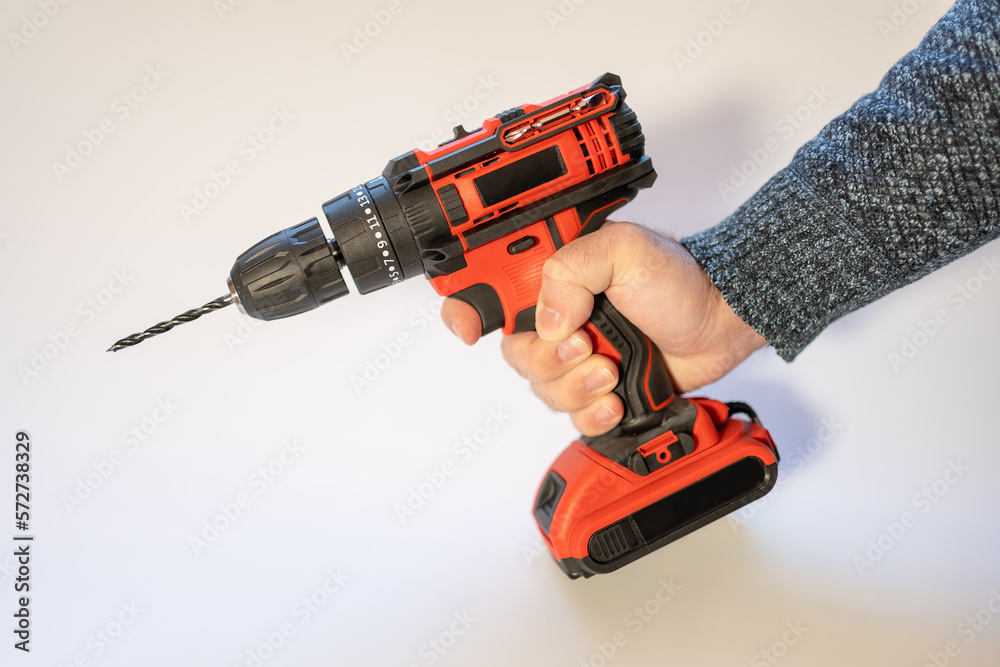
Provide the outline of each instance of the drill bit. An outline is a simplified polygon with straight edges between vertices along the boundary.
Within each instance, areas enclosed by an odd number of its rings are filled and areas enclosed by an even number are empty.
[[[136,345],[146,339],[166,332],[180,324],[192,321],[207,313],[227,306],[234,302],[234,298],[231,293],[210,302],[199,308],[189,310],[171,319],[157,324],[140,333],[133,334],[114,343],[107,351],[114,352],[124,348]]]

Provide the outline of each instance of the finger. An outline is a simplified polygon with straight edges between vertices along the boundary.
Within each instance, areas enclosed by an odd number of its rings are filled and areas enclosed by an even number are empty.
[[[532,382],[532,389],[548,406],[557,411],[573,413],[584,409],[611,391],[618,382],[617,366],[609,359],[601,355],[592,355],[586,361],[557,379],[547,382]]]
[[[598,436],[608,431],[619,423],[624,413],[623,404],[617,395],[610,393],[596,400],[587,407],[572,414],[572,422],[582,435],[589,436]]]
[[[482,320],[474,307],[467,303],[455,298],[446,298],[441,309],[441,317],[450,330],[461,340],[468,345],[474,344],[482,336]]]
[[[626,282],[642,268],[642,247],[650,243],[638,228],[630,224],[612,223],[593,233],[579,238],[560,249],[543,264],[542,281],[536,313],[536,330],[542,339],[554,342],[562,341],[587,321],[593,308],[593,295],[601,293],[618,282]]]
[[[548,382],[560,377],[583,362],[591,355],[592,347],[590,336],[584,330],[579,330],[564,341],[557,344],[542,340],[532,331],[505,336],[501,344],[502,353],[507,362],[524,378],[532,382]]]

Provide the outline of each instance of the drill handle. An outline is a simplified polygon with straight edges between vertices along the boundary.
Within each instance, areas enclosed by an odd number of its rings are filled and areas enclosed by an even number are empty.
[[[622,419],[615,431],[623,435],[634,435],[658,426],[663,420],[663,412],[672,401],[674,394],[672,383],[660,352],[652,341],[614,307],[604,294],[595,295],[593,312],[584,328],[592,338],[594,352],[610,357],[618,365],[619,379],[613,391],[622,401],[625,411]]]

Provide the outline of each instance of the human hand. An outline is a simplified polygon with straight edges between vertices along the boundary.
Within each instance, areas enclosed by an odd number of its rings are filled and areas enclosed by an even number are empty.
[[[610,223],[594,233],[576,239],[556,252],[543,266],[541,290],[536,311],[536,330],[503,337],[502,352],[509,364],[530,383],[535,394],[554,410],[570,413],[575,426],[585,435],[599,435],[614,427],[625,413],[621,400],[611,392],[619,381],[616,364],[605,356],[593,354],[591,337],[581,328],[591,315],[594,294],[605,293],[613,305],[654,342],[662,354],[676,391],[684,393],[718,380],[767,342],[735,314],[688,250],[678,242],[631,223]],[[451,297],[444,302],[441,318],[465,344],[474,344],[481,337],[481,320],[473,306]]]

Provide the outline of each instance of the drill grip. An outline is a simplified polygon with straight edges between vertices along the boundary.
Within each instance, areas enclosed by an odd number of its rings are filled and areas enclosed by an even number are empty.
[[[610,357],[618,365],[619,379],[613,391],[622,401],[625,412],[616,432],[622,435],[635,435],[658,426],[662,420],[662,411],[670,404],[674,394],[673,386],[660,352],[650,339],[615,308],[604,294],[595,295],[593,312],[584,328],[592,338],[594,352]]]

